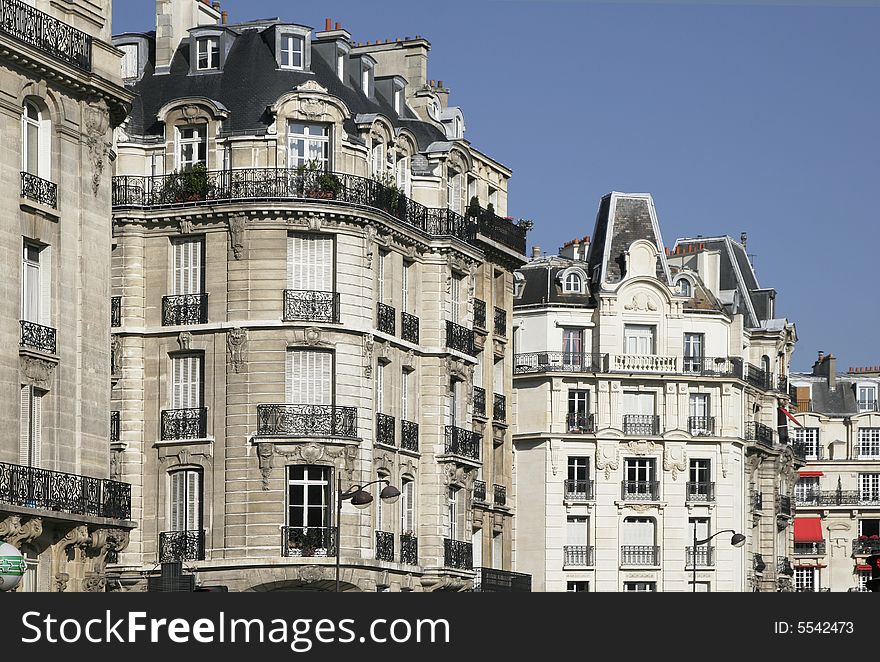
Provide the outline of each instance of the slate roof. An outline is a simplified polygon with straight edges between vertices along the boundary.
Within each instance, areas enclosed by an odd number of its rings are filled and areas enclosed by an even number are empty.
[[[588,289],[584,294],[564,294],[560,276],[563,272],[572,267],[579,267],[586,273],[587,263],[556,256],[549,256],[532,260],[519,270],[525,279],[519,296],[514,301],[515,306],[522,306],[546,304],[573,305],[586,307],[590,304],[591,296]]]

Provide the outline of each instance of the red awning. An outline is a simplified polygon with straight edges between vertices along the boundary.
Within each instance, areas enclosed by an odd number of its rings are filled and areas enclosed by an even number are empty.
[[[783,407],[778,407],[779,411],[781,412],[789,419],[799,427],[804,428],[803,424],[799,421],[787,410]]]
[[[860,564],[855,567],[859,571],[868,571],[872,570],[871,566],[862,564]]]
[[[822,531],[820,518],[797,518],[794,522],[794,536],[795,542],[809,543],[816,542],[820,542],[824,540]]]
[[[820,477],[824,476],[824,473],[820,471],[800,471],[799,473],[800,477]]]

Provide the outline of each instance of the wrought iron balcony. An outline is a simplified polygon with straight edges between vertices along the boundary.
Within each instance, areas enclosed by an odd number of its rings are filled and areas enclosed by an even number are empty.
[[[193,408],[189,409],[171,410],[162,411],[161,422],[161,441],[197,439],[205,439],[207,435],[207,408]]]
[[[504,395],[495,393],[493,400],[493,421],[500,423],[506,423],[506,398]]]
[[[401,422],[401,440],[400,449],[403,450],[413,452],[419,452],[419,424],[404,420],[403,420]]]
[[[473,497],[475,501],[482,502],[486,501],[487,490],[486,482],[481,480],[475,480],[473,488]]]
[[[257,416],[258,420],[257,437],[328,437],[357,438],[357,408],[326,405],[292,404],[267,404],[258,406]]]
[[[707,416],[693,416],[688,418],[688,430],[691,435],[697,437],[705,436],[708,437],[715,436],[715,418]]]
[[[473,394],[473,414],[484,419],[486,416],[486,389],[479,387],[474,387]]]
[[[125,483],[58,472],[32,467],[0,463],[0,502],[21,507],[53,511],[77,515],[85,515],[127,520],[131,518],[131,486]]]
[[[325,557],[333,557],[336,553],[336,527],[290,527],[284,526],[282,530],[282,557],[302,557],[306,558]]]
[[[191,530],[189,531],[160,532],[159,547],[159,563],[194,561],[200,561],[205,559],[205,530]]]
[[[713,377],[742,377],[742,364],[741,360],[722,357],[684,356],[682,363],[682,374],[690,376]]]
[[[376,443],[392,447],[396,446],[396,441],[395,437],[396,431],[396,422],[394,417],[379,413],[376,413]]]
[[[42,205],[55,209],[57,208],[57,184],[43,179],[35,175],[25,172],[21,172],[21,197],[26,198]]]
[[[476,356],[475,341],[474,331],[447,320],[446,323],[446,344],[448,348],[472,356]]]
[[[820,491],[810,490],[796,494],[796,499],[797,505],[806,506],[840,506],[869,505],[875,502],[867,498],[863,502],[861,493],[856,490],[844,490]],[[871,497],[867,493],[865,497]]]
[[[568,433],[583,433],[592,434],[596,432],[595,415],[579,412],[568,412],[566,419],[566,425]]]
[[[474,299],[474,328],[484,331],[487,331],[486,318],[486,302],[479,299]]]
[[[507,492],[506,487],[495,484],[494,487],[494,501],[495,505],[502,506],[506,506],[507,502]]]
[[[483,567],[481,568],[476,568],[476,577],[474,581],[474,592],[531,592],[531,575]]]
[[[454,455],[473,460],[480,461],[480,453],[481,437],[478,433],[453,426],[446,426],[445,431],[445,453],[449,455]]]
[[[640,373],[678,373],[678,366],[677,357],[672,357],[653,355],[614,355],[612,359],[612,363],[611,367],[613,371]]]
[[[744,369],[745,375],[745,381],[753,386],[762,390],[770,390],[771,386],[771,379],[769,374],[762,369],[747,362]]]
[[[715,482],[688,482],[686,485],[686,501],[691,503],[696,502],[700,502],[711,503],[715,502]]]
[[[693,568],[695,564],[698,567],[713,567],[715,564],[715,548],[710,546],[698,545],[696,548],[696,556],[694,556],[694,546],[686,546],[686,567]]]
[[[790,517],[793,514],[791,498],[787,495],[778,495],[777,498],[776,509],[777,515]]]
[[[473,570],[473,556],[472,543],[448,539],[444,539],[444,567],[465,570]]]
[[[818,490],[805,490],[796,488],[795,493],[795,502],[796,506],[816,506],[820,505],[821,492]]]
[[[535,373],[556,372],[587,373],[601,373],[608,372],[609,354],[576,353],[562,352],[548,352],[520,354],[515,355],[514,374],[518,375]]]
[[[309,321],[323,323],[338,323],[340,319],[340,295],[334,292],[316,291],[284,290],[284,305],[283,318],[284,322]]]
[[[751,510],[759,512],[763,510],[763,495],[761,492],[753,491],[751,493]]]
[[[410,565],[418,565],[418,540],[416,536],[406,534],[402,534],[400,538],[400,563]]]
[[[395,538],[393,533],[381,531],[376,531],[376,560],[383,561],[393,562],[395,558]]]
[[[659,501],[659,481],[622,481],[621,498],[626,501]]]
[[[91,72],[91,59],[92,37],[85,33],[19,0],[0,0],[0,31],[38,50],[85,72]]]
[[[116,328],[121,326],[121,308],[122,296],[111,297],[111,328]]]
[[[420,342],[420,320],[418,317],[405,312],[401,312],[401,336],[403,340],[418,345]]]
[[[872,538],[868,536],[861,536],[853,541],[853,556],[868,556],[876,554],[880,554],[880,538]]]
[[[788,377],[782,375],[777,376],[777,381],[775,390],[788,396],[789,394],[789,384]]]
[[[494,308],[494,335],[503,338],[507,338],[507,311],[501,308]]]
[[[508,219],[500,217],[493,213],[482,209],[476,218],[477,226],[477,232],[495,242],[512,249],[521,254],[525,254],[527,230]]]
[[[592,546],[582,546],[564,546],[564,566],[571,566],[591,567],[595,564],[594,557],[595,548]]]
[[[826,556],[826,541],[817,541],[804,543],[800,542],[794,542],[794,556]]]
[[[392,336],[396,335],[396,309],[391,306],[381,303],[377,303],[377,329],[381,332]]]
[[[110,439],[111,443],[119,442],[121,439],[121,411],[111,411],[110,418]]]
[[[178,326],[203,324],[207,323],[208,303],[208,294],[185,294],[183,295],[171,295],[163,297],[162,314],[163,326]]]
[[[21,332],[20,341],[20,347],[50,354],[56,354],[56,329],[44,326],[28,321],[20,320],[20,327]]]
[[[794,570],[790,560],[786,557],[777,557],[777,575],[786,575],[790,577],[794,575]]]
[[[657,546],[621,546],[621,565],[634,566],[659,566],[660,548]]]
[[[774,444],[776,435],[772,428],[758,422],[753,421],[746,424],[746,440],[751,441],[755,441],[761,444],[772,448]]]
[[[564,499],[568,501],[592,501],[594,498],[594,481],[590,480],[564,480]]]
[[[640,415],[629,414],[623,416],[623,430],[625,435],[634,436],[658,436],[660,433],[660,417],[656,415]]]
[[[753,554],[753,568],[755,572],[759,574],[764,572],[766,569],[766,563],[763,559],[763,556],[760,554]]]

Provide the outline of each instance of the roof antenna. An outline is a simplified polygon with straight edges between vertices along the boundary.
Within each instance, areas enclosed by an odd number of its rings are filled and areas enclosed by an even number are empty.
[[[747,253],[747,247],[748,235],[746,232],[742,232],[740,238],[740,240],[745,252]]]

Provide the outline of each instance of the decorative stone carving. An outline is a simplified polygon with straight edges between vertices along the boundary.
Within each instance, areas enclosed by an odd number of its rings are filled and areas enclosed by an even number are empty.
[[[24,384],[34,386],[42,390],[49,390],[53,379],[56,364],[50,361],[30,356],[20,356],[20,369]]]
[[[451,358],[447,358],[446,363],[447,374],[451,378],[467,382],[471,382],[473,378],[474,366],[461,360]]]
[[[122,369],[123,355],[123,350],[120,336],[114,334],[111,337],[111,365],[114,375],[119,373]]]
[[[655,312],[658,310],[658,306],[654,298],[645,292],[640,291],[635,293],[631,301],[623,306],[626,311],[646,312]]]
[[[306,219],[307,224],[310,231],[317,232],[321,230],[322,226],[324,220],[322,216],[317,214],[310,214]]]
[[[322,329],[315,327],[311,327],[303,330],[303,341],[305,345],[312,346],[318,346],[327,344],[324,339]]]
[[[674,395],[676,391],[676,388],[674,384],[666,384],[666,393],[670,395]]]
[[[43,522],[41,517],[32,518],[22,523],[20,516],[9,516],[0,523],[0,539],[9,544],[19,549],[23,545],[31,542],[40,536],[43,530]]]
[[[181,332],[178,337],[178,343],[181,350],[185,351],[189,351],[191,348],[192,338],[192,334],[189,332]]]
[[[688,466],[687,459],[687,455],[684,446],[678,445],[671,445],[667,444],[664,449],[664,471],[671,472],[673,481],[677,480],[679,473],[687,471]]]
[[[319,84],[318,82],[313,79],[311,79],[300,85],[295,88],[296,91],[305,92],[310,92],[327,93],[328,89]]]
[[[112,148],[112,142],[108,137],[110,125],[109,107],[103,99],[90,100],[84,107],[84,140],[88,149],[93,171],[92,182],[93,194],[97,197],[102,179],[106,160]]]
[[[605,471],[606,480],[610,480],[613,471],[616,471],[619,467],[619,448],[617,444],[600,444],[597,449],[596,462],[597,469]]]
[[[192,234],[193,230],[193,225],[191,220],[186,218],[181,218],[179,221],[179,234],[185,235]]]
[[[233,372],[237,374],[244,372],[246,365],[246,355],[248,339],[248,333],[246,329],[240,328],[233,328],[228,331],[227,336],[227,347],[229,364]]]
[[[105,577],[94,573],[91,573],[83,579],[82,584],[83,591],[89,593],[101,593],[105,591],[107,582]]]
[[[366,227],[365,236],[365,257],[368,269],[372,269],[373,260],[375,253],[375,248],[377,237],[377,229],[371,225]]]
[[[635,512],[640,513],[646,513],[656,509],[656,506],[651,504],[627,504],[627,508]]]
[[[723,448],[720,454],[720,461],[723,478],[728,478],[729,468],[729,452]]]
[[[370,335],[365,335],[363,341],[364,373],[364,374],[367,379],[371,379],[373,374],[373,354],[375,347],[375,339]]]
[[[111,450],[110,461],[110,479],[118,482],[122,482],[124,461],[124,451],[115,449]]]
[[[443,475],[444,485],[454,487],[464,488],[467,486],[469,474],[473,471],[471,468],[453,464],[447,464]]]
[[[65,571],[68,561],[68,550],[73,550],[73,557],[82,553],[81,549],[90,541],[90,535],[86,525],[79,525],[70,529],[63,538],[52,546],[52,557],[54,585],[56,592],[65,592],[70,575]]]
[[[259,443],[257,446],[257,453],[262,480],[262,487],[263,491],[269,491],[271,474],[274,467],[274,455],[275,451],[273,443]]]
[[[655,443],[650,441],[629,441],[626,445],[628,452],[637,456],[645,456],[653,453],[656,451],[657,447]]]
[[[357,455],[357,448],[352,446],[336,447],[325,444],[312,443],[298,444],[291,451],[274,446],[275,454],[283,457],[290,462],[301,462],[307,464],[332,463],[339,469],[347,472],[349,476],[353,473],[354,465]]]
[[[298,572],[299,580],[306,584],[311,584],[324,580],[324,569],[318,566],[301,566]]]
[[[241,260],[244,255],[246,227],[247,221],[245,216],[233,216],[228,219],[228,226],[230,238],[230,244],[235,260]]]
[[[410,349],[406,353],[402,355],[401,362],[404,369],[414,370],[416,366],[415,354],[414,350]]]
[[[184,104],[178,108],[182,117],[186,123],[190,124],[194,123],[197,119],[201,119],[203,122],[206,121],[201,109],[197,104]]]

